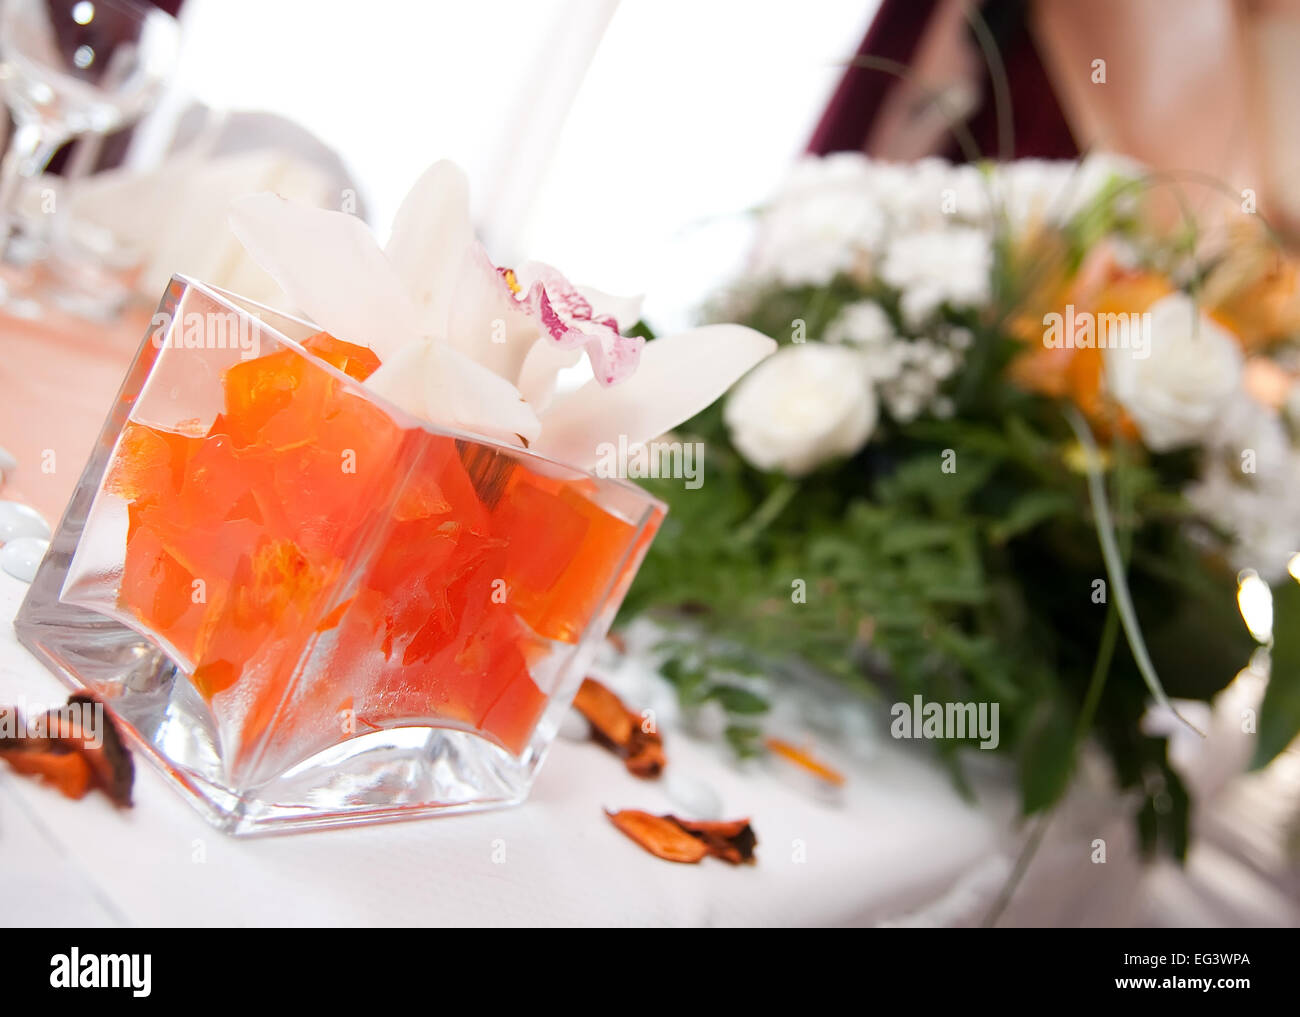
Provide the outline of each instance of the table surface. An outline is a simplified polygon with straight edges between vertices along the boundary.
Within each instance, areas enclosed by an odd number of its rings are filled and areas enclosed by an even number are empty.
[[[999,846],[995,818],[956,797],[947,778],[921,756],[896,751],[882,754],[869,773],[853,771],[842,803],[825,804],[775,774],[739,772],[704,743],[669,737],[670,764],[703,777],[721,794],[728,815],[751,815],[760,840],[758,865],[736,869],[711,860],[697,866],[672,865],[645,854],[607,822],[601,808],[637,807],[663,812],[674,809],[660,785],[627,775],[618,760],[594,745],[558,741],[525,805],[489,813],[249,839],[231,838],[215,831],[146,763],[138,767],[134,808],[118,811],[97,793],[76,803],[0,767],[0,922],[52,924],[469,924],[660,925],[853,923],[905,916],[943,893]],[[0,631],[0,701],[40,705],[62,702],[63,687],[17,644],[8,625]],[[25,588],[0,575],[0,616],[10,617]]]
[[[56,312],[38,323],[0,315],[0,444],[14,454],[19,463],[0,495],[32,504],[54,525],[71,495],[100,429],[147,326],[150,312],[139,308],[109,327],[93,324]]]
[[[719,791],[728,817],[751,816],[759,841],[757,866],[734,868],[710,859],[697,866],[673,865],[647,855],[610,825],[601,809],[674,810],[660,783],[636,780],[595,745],[558,741],[526,804],[490,813],[251,839],[234,839],[216,832],[146,763],[138,767],[134,809],[117,811],[98,793],[76,802],[0,768],[0,924],[82,925],[427,924],[535,925],[972,924],[980,920],[1005,881],[1020,840],[1011,781],[995,766],[980,779],[981,806],[962,798],[928,753],[884,739],[869,755],[822,752],[849,777],[839,801],[823,801],[803,783],[757,763],[742,769],[717,745],[673,732],[665,734],[670,763]],[[62,318],[39,325],[0,319],[0,441],[21,460],[2,496],[23,499],[57,522],[148,319],[142,313],[108,330]],[[1064,871],[1044,851],[1009,915],[1027,921],[1114,922],[1133,912],[1134,866],[1078,866],[1078,846],[1118,819],[1093,798],[1082,807],[1086,822],[1056,824],[1070,863]],[[16,642],[10,622],[27,587],[0,572],[0,703],[30,708],[61,703],[67,691]],[[1122,843],[1127,821],[1120,815],[1115,835]]]

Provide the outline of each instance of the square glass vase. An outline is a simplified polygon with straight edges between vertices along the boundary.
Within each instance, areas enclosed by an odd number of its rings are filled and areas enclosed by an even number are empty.
[[[522,801],[665,513],[663,504],[624,480],[595,476],[519,448],[429,425],[377,396],[360,382],[377,363],[367,349],[334,340],[309,324],[186,278],[172,279],[14,624],[21,642],[68,685],[102,697],[137,748],[217,827],[240,835],[486,809]]]

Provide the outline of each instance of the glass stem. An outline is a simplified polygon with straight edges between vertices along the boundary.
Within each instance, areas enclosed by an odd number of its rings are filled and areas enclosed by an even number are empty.
[[[37,121],[16,125],[0,169],[0,260],[8,260],[9,249],[18,226],[18,205],[24,181],[36,176],[42,171],[64,139],[64,135],[50,130]]]
[[[70,153],[60,172],[61,182],[58,204],[53,214],[49,232],[49,241],[52,254],[69,256],[71,252],[72,213],[71,208],[80,185],[93,171],[101,153],[104,134],[88,133],[80,136],[70,148]]]

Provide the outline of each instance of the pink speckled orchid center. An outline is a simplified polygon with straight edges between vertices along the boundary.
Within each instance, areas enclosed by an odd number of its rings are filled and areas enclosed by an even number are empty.
[[[644,343],[644,338],[622,335],[616,318],[611,314],[598,315],[589,300],[555,268],[538,263],[532,263],[518,273],[509,269],[499,269],[505,282],[523,309],[537,320],[560,350],[586,349],[595,378],[602,385],[616,384],[631,376],[636,370]],[[526,273],[532,277],[526,288],[519,273]]]

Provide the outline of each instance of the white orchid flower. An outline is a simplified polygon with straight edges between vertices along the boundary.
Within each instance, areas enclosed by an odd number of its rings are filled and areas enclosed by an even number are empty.
[[[425,172],[400,206],[387,250],[381,249],[364,223],[350,214],[296,205],[271,194],[249,195],[231,206],[231,227],[252,256],[278,283],[288,299],[323,330],[340,339],[372,348],[383,364],[365,383],[403,410],[429,422],[529,448],[583,469],[594,465],[601,444],[623,438],[630,446],[655,438],[704,408],[777,347],[771,339],[739,325],[710,325],[649,342],[623,334],[638,319],[640,302],[576,287],[552,267],[530,261],[515,271],[496,268],[471,229],[467,178],[456,165],[442,160]],[[577,362],[585,351],[595,378],[572,393],[555,396],[557,373]]]

